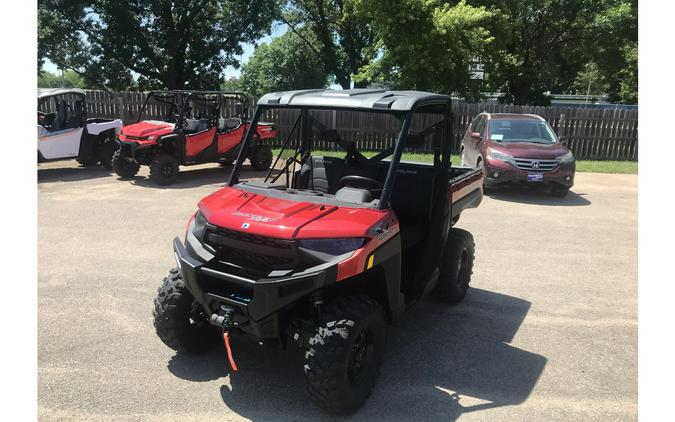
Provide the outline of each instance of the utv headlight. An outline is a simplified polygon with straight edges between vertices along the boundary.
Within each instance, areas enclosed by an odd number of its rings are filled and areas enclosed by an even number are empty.
[[[202,241],[206,230],[207,220],[202,213],[198,211],[195,216],[192,227],[192,233],[198,240]]]
[[[368,238],[332,238],[330,239],[304,239],[300,240],[300,246],[304,248],[336,256],[342,255],[356,250],[362,247],[366,242]]]
[[[560,156],[556,158],[561,161],[563,163],[570,163],[575,161],[575,159],[571,151],[568,151],[567,153],[561,156]]]
[[[488,158],[491,159],[507,162],[512,162],[513,158],[511,155],[494,150],[495,149],[488,148]]]

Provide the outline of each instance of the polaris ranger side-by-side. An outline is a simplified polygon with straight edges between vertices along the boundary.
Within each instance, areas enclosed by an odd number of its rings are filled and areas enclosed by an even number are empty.
[[[372,392],[383,358],[386,326],[429,292],[448,302],[461,302],[469,286],[474,258],[474,242],[471,233],[453,227],[464,209],[478,206],[482,199],[483,170],[451,166],[452,113],[449,96],[423,92],[358,89],[341,91],[313,90],[272,93],[261,97],[227,186],[200,200],[196,214],[189,220],[184,239],[175,238],[173,245],[177,265],[164,280],[154,302],[154,324],[159,338],[179,353],[201,352],[224,339],[233,369],[237,370],[229,346],[230,334],[251,337],[261,342],[285,346],[292,342],[306,350],[304,372],[310,396],[317,404],[331,413],[349,413],[358,409]],[[270,111],[290,114],[294,123],[274,164],[264,180],[240,181],[241,167],[261,116]],[[367,158],[359,149],[369,128],[354,128],[342,122],[354,122],[354,114],[363,114],[370,125],[394,124],[400,131],[388,141],[369,142],[370,151],[376,145],[380,152]],[[401,161],[402,153],[424,146],[433,150],[433,164]],[[314,153],[319,148],[334,151],[329,157]]]
[[[141,165],[148,165],[150,169],[150,178],[159,185],[167,185],[174,182],[178,174],[180,165],[191,165],[212,162],[219,162],[224,165],[231,164],[238,153],[241,141],[249,125],[247,114],[249,99],[246,94],[237,92],[201,91],[152,91],[147,96],[138,116],[137,123],[125,126],[118,137],[120,148],[113,158],[113,168],[120,177],[125,178],[133,177],[138,171]],[[276,130],[272,124],[259,124],[254,135],[253,144],[244,158],[249,159],[253,168],[260,171],[269,169],[273,156],[271,146],[265,141],[276,136]],[[142,120],[149,115],[161,116],[161,120]],[[234,114],[224,118],[222,114],[234,108]]]
[[[116,135],[124,125],[120,119],[87,118],[86,93],[80,89],[64,88],[53,88],[49,89],[38,89],[38,104],[37,117],[38,139],[38,163],[42,162],[75,159],[83,166],[91,166],[100,164],[110,170],[112,157],[117,147],[115,140]]]

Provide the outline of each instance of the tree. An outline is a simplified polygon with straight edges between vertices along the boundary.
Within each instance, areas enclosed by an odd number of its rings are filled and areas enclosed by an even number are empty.
[[[288,25],[290,30],[300,37],[319,60],[326,74],[332,75],[336,83],[347,89],[351,87],[352,75],[356,74],[361,67],[369,63],[371,58],[369,46],[374,41],[370,18],[356,12],[360,0],[291,0],[286,2],[279,18],[282,22]],[[362,79],[355,83],[355,87],[364,86],[368,82]],[[308,33],[313,33],[313,40],[309,39]]]
[[[132,72],[136,75],[141,88],[165,87],[170,89],[189,88],[218,88],[223,69],[228,65],[239,66],[235,56],[243,53],[240,43],[254,41],[269,29],[277,7],[275,0],[204,0],[200,1],[138,0],[38,0],[38,61],[48,58],[62,69],[71,69],[83,75],[86,80],[104,87],[117,88],[128,86],[132,80]]]
[[[440,0],[404,0],[397,2],[382,0],[358,0],[357,7],[362,17],[372,20],[376,39],[370,53],[378,58],[360,68],[356,80],[379,80],[387,82],[400,89],[412,89],[459,93],[472,99],[480,96],[480,82],[472,78],[471,69],[494,40],[487,27],[493,18],[493,13],[485,8],[470,6],[463,0],[453,5]]]
[[[239,87],[250,94],[259,95],[269,92],[310,88],[326,88],[328,76],[318,56],[308,47],[307,42],[315,46],[317,42],[312,33],[305,33],[304,28],[302,37],[291,31],[287,32],[283,35],[274,39],[271,43],[258,45],[247,63],[242,66],[241,76],[239,80]]]
[[[50,72],[43,72],[38,75],[38,88],[90,88],[79,74],[71,70],[66,70],[60,76]]]
[[[489,87],[494,90],[500,90],[505,93],[505,101],[517,104],[530,104],[545,105],[550,101],[543,93],[547,91],[563,91],[569,89],[577,76],[598,52],[598,46],[603,42],[616,45],[623,45],[623,38],[613,36],[616,26],[604,21],[617,5],[626,4],[625,0],[476,0],[472,2],[497,11],[498,18],[490,29],[496,41],[491,52],[486,58],[486,71],[489,76]]]

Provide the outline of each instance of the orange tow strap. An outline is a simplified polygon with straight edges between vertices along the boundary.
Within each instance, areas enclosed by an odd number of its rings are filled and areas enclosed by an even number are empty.
[[[237,373],[238,369],[234,360],[233,357],[229,341],[229,332],[225,331],[223,335],[224,339],[224,343],[226,348],[229,361],[231,368]]]

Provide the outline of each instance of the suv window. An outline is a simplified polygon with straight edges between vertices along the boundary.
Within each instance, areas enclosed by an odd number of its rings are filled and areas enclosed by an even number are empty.
[[[480,116],[479,119],[478,123],[474,131],[475,132],[477,132],[481,134],[481,137],[484,133],[484,131],[486,120],[485,116]]]

